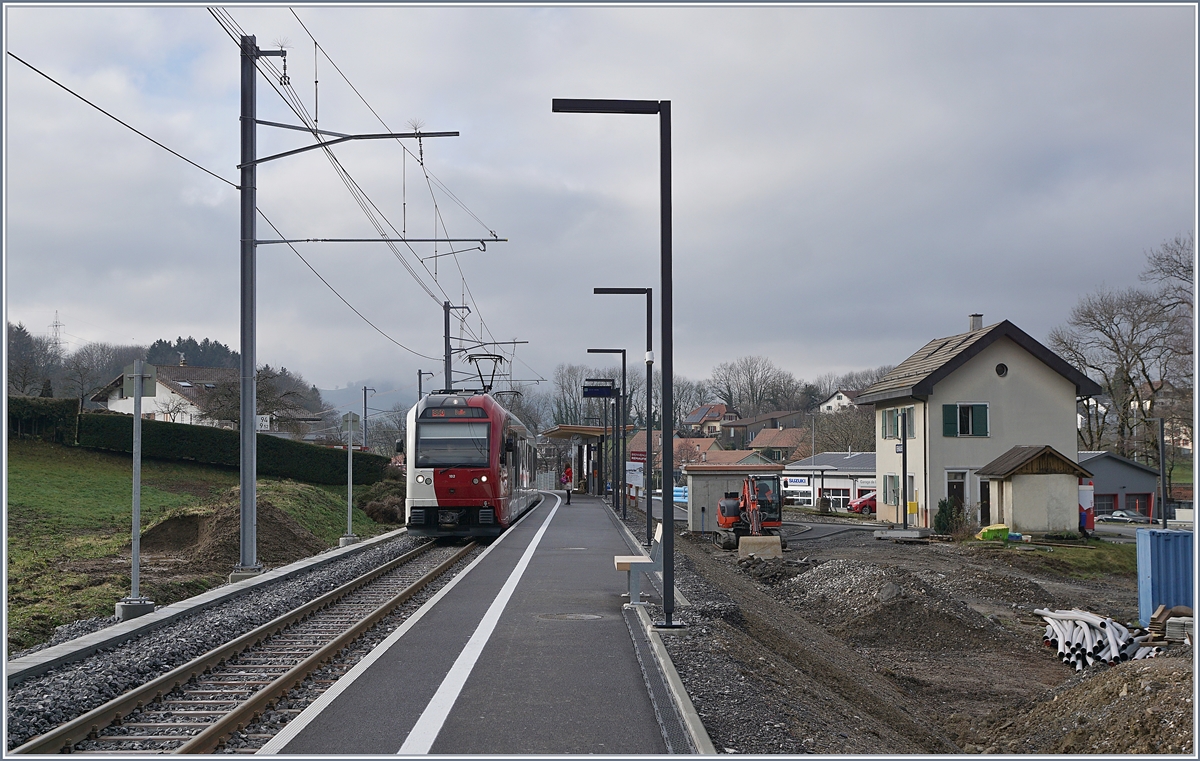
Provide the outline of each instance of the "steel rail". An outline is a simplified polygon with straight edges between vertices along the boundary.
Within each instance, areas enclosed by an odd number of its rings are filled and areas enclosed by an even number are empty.
[[[337,588],[236,638],[231,641],[176,668],[9,751],[13,755],[24,754],[70,752],[72,746],[94,735],[107,726],[120,724],[123,717],[133,711],[160,700],[174,690],[296,622],[370,583],[380,576],[416,558],[436,546],[434,542],[428,542]]]
[[[378,607],[365,618],[276,679],[268,686],[258,691],[228,714],[215,722],[178,748],[174,753],[208,753],[223,745],[229,735],[244,728],[287,693],[301,686],[305,678],[320,668],[429,583],[447,571],[474,549],[478,543],[473,541],[415,582]]]

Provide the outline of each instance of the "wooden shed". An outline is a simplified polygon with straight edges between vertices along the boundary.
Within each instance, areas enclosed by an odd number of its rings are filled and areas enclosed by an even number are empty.
[[[981,468],[977,476],[990,480],[994,521],[1006,524],[1015,532],[1040,533],[1076,531],[1079,525],[1078,483],[1080,478],[1090,478],[1092,474],[1048,444],[1014,447]]]

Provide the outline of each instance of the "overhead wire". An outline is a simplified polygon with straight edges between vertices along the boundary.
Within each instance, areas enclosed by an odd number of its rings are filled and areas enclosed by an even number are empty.
[[[425,163],[422,155],[413,154],[409,148],[397,139],[397,143],[407,155],[412,155],[419,165],[426,180],[435,212],[435,238],[437,224],[441,224],[442,231],[449,237],[449,232],[441,213],[436,194],[433,189],[434,182],[459,206],[494,237],[497,235],[472,211],[439,179],[431,172]],[[316,47],[326,58],[364,105],[390,133],[391,128],[371,105],[315,37],[308,27],[293,9],[289,9]],[[493,344],[496,338],[483,318],[472,293],[471,301],[481,322],[481,334],[477,336],[470,329],[465,316],[459,317],[460,329],[465,329],[467,333],[480,342],[484,342],[484,334],[491,336]],[[469,293],[470,289],[458,257],[454,255],[455,262],[465,289]],[[400,234],[389,220],[388,224],[395,233]],[[429,272],[428,268],[421,259],[424,269]],[[387,221],[386,217],[381,211],[379,215]],[[533,368],[528,368],[540,376]]]

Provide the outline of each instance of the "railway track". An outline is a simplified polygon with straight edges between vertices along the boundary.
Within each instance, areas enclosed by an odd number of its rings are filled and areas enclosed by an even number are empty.
[[[229,735],[240,730],[393,611],[475,549],[476,543],[455,547],[429,542],[285,615],[266,624],[10,751],[14,754],[80,752],[95,755],[124,755],[179,753],[210,753],[222,746]]]

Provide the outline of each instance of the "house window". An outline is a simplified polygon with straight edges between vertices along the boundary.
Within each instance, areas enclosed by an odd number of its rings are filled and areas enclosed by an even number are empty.
[[[846,488],[828,488],[823,490],[822,495],[830,500],[832,508],[838,510],[846,510],[850,499],[850,489]]]
[[[843,395],[841,394],[837,394],[836,396],[836,400],[840,401],[843,400]]]
[[[989,404],[943,404],[943,436],[948,437],[987,437],[989,432]]]
[[[901,419],[901,408],[891,408],[883,411],[883,439],[898,439]],[[909,406],[903,409],[907,412],[908,427],[906,439],[915,439],[915,406]]]
[[[825,410],[828,411],[832,411],[833,407],[832,405],[826,405]]]
[[[884,478],[884,493],[883,498],[885,504],[894,505],[899,505],[899,479],[897,475],[893,474],[887,474]]]

